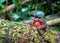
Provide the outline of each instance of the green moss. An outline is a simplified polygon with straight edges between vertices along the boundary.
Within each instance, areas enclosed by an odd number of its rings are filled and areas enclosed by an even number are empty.
[[[43,40],[41,35],[41,36],[38,34],[37,29],[35,27],[29,25],[29,24],[26,24],[21,22],[9,22],[9,21],[2,20],[0,23],[1,26],[0,26],[0,31],[2,31],[3,32],[4,31],[5,33],[4,34],[7,33],[5,32],[6,29],[9,29],[9,38],[11,36],[11,34],[13,32],[13,37],[12,38],[13,40],[12,41],[15,41],[13,43],[17,43],[19,41],[19,42],[23,40],[25,40],[26,43],[45,43],[45,42],[41,42],[41,40]],[[55,40],[58,39],[59,36],[58,36],[58,34],[53,33],[51,31],[46,31],[46,32],[44,32],[44,35],[46,35],[44,36],[46,40],[50,41],[51,43],[55,43]],[[3,30],[2,30],[3,29]],[[43,31],[42,31],[43,32]],[[1,32],[0,33],[1,33]],[[3,33],[2,34],[3,34]]]
[[[0,43],[3,43],[3,40],[0,40]]]

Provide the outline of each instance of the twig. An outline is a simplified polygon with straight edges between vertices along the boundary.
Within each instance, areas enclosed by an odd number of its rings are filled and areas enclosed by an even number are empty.
[[[49,25],[53,25],[59,23],[60,23],[60,18],[58,18],[51,20],[45,22]]]
[[[14,4],[13,4],[11,5],[10,5],[6,8],[1,11],[0,12],[0,16],[3,12],[4,13],[10,10],[15,8]]]
[[[59,23],[60,23],[60,18],[55,18],[57,19],[53,19],[48,21],[45,20],[48,25],[53,25]],[[29,20],[27,21],[23,21],[24,23],[29,23],[33,20]],[[22,21],[21,21],[21,22],[22,22]]]

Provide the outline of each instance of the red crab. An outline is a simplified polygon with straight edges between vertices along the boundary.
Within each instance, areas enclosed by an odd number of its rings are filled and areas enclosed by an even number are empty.
[[[46,25],[45,21],[43,21],[43,20],[38,18],[34,18],[32,22],[31,23],[32,26],[34,26],[38,29],[42,29],[42,30],[46,28],[47,27],[47,23]]]

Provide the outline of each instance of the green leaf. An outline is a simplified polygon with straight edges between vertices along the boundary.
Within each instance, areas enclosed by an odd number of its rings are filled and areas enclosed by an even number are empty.
[[[28,8],[22,8],[21,11],[24,12],[28,11],[30,9]]]
[[[31,16],[29,17],[27,17],[26,20],[33,20],[35,18]]]
[[[33,11],[30,13],[34,15],[35,13],[35,16],[40,17],[44,17],[45,15],[46,14],[42,11],[34,11],[36,10]]]
[[[51,26],[50,29],[57,31],[60,31],[60,27],[55,26]]]
[[[17,9],[19,9],[19,7],[23,0],[12,0],[12,1]]]
[[[15,21],[21,17],[16,13],[12,13],[11,15],[13,20]]]
[[[6,7],[3,5],[4,4],[0,5],[0,9],[4,9]]]
[[[0,5],[3,5],[1,4],[7,0],[0,0]]]
[[[48,15],[44,18],[48,18],[46,19],[53,17],[50,15]]]

